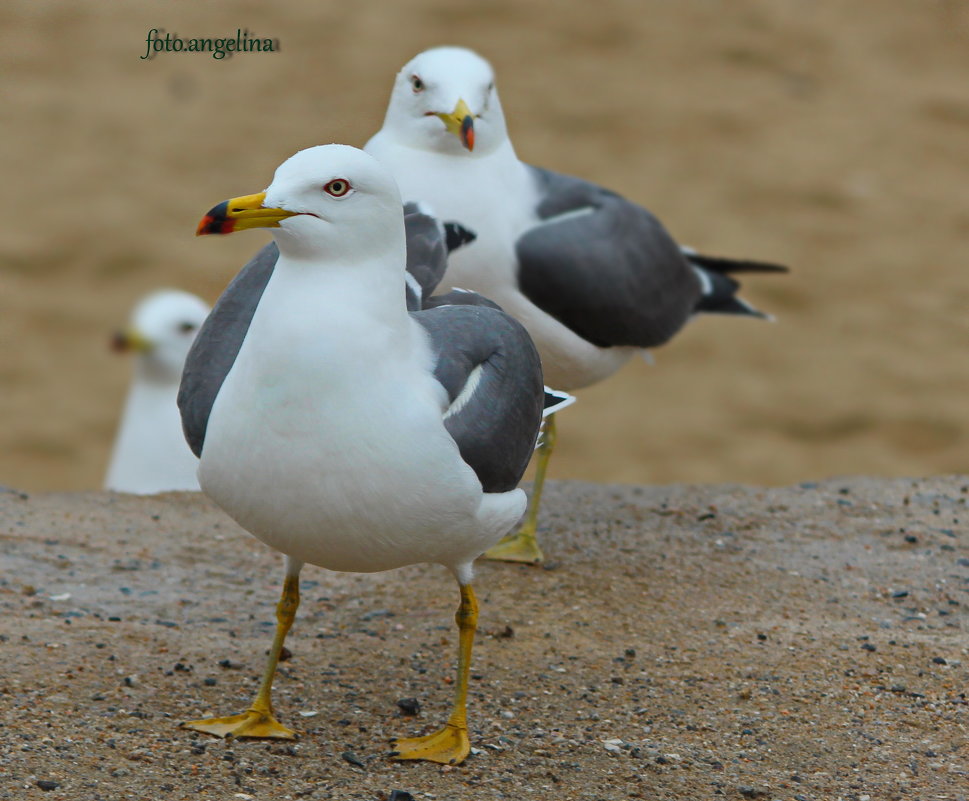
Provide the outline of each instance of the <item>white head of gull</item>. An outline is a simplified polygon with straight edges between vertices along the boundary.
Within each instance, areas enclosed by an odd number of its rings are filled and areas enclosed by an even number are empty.
[[[741,271],[778,271],[774,265],[709,257],[682,250],[651,212],[596,184],[529,165],[519,160],[508,135],[491,65],[475,52],[461,47],[437,47],[417,55],[397,74],[382,128],[364,148],[392,170],[406,200],[425,202],[446,218],[458,220],[476,233],[476,240],[452,256],[441,285],[463,287],[483,294],[525,325],[539,349],[547,383],[563,390],[580,389],[607,378],[636,354],[664,344],[699,311],[765,317],[735,296],[739,285],[728,274]],[[546,466],[555,438],[554,417],[549,417],[529,514],[523,529],[487,553],[489,557],[524,562],[539,562],[543,557],[535,537],[538,505]]]
[[[495,87],[493,70],[488,62],[472,51],[455,47],[439,47],[421,53],[405,66],[396,76],[382,131],[398,143],[419,150],[431,150],[444,154],[464,157],[469,153],[480,157],[510,145],[501,104]]]
[[[278,168],[266,192],[226,201],[212,209],[199,226],[200,234],[264,227],[271,229],[279,249],[278,262],[255,298],[241,273],[217,304],[187,363],[179,400],[188,439],[199,454],[201,488],[249,532],[287,556],[287,572],[278,612],[279,626],[263,684],[251,708],[240,715],[186,723],[189,728],[222,736],[293,737],[273,716],[269,695],[278,655],[298,605],[298,574],[304,562],[342,571],[372,572],[419,562],[437,562],[449,568],[460,583],[460,647],[456,695],[450,719],[440,732],[396,741],[397,758],[458,763],[469,753],[465,705],[476,605],[470,583],[472,561],[512,527],[525,509],[525,493],[516,488],[538,432],[544,395],[538,354],[521,325],[494,308],[448,306],[409,313],[405,304],[405,245],[402,205],[393,177],[375,159],[352,147],[332,145],[302,150]],[[229,369],[207,373],[213,344],[235,337],[241,343]]]
[[[134,353],[133,375],[104,483],[105,489],[143,494],[177,490],[199,490],[196,474],[198,463],[184,441],[176,400],[180,378],[187,354],[210,308],[198,296],[182,291],[166,289],[154,292],[142,299],[133,310],[128,328],[113,335],[112,344],[115,351]]]

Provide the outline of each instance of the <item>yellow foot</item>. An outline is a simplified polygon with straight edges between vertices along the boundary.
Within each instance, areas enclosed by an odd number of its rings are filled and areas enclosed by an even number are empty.
[[[522,530],[516,533],[505,537],[494,547],[485,552],[484,556],[489,559],[494,560],[534,564],[542,563],[544,556],[534,533]]]
[[[271,713],[249,710],[244,713],[227,717],[205,719],[183,722],[181,728],[189,729],[224,738],[267,738],[296,740],[295,732],[279,723]]]
[[[432,734],[420,737],[396,739],[394,743],[393,757],[400,760],[409,759],[432,761],[437,763],[454,765],[463,762],[470,752],[470,744],[467,729],[449,723],[442,729]]]

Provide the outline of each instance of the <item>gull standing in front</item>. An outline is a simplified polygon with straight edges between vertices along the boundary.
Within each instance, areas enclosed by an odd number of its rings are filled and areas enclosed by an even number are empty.
[[[471,584],[473,560],[512,528],[526,508],[526,495],[517,486],[537,439],[544,399],[540,360],[525,328],[503,312],[485,306],[451,305],[409,313],[405,299],[405,235],[400,195],[388,170],[362,151],[336,144],[301,151],[281,165],[266,192],[225,201],[212,209],[199,225],[199,235],[260,227],[270,228],[280,252],[273,268],[242,272],[215,306],[188,359],[178,400],[188,441],[199,456],[201,489],[254,536],[286,555],[286,578],[277,611],[277,631],[261,686],[250,708],[240,715],[187,722],[185,727],[218,736],[292,738],[293,732],[275,720],[270,699],[276,664],[299,602],[298,573],[305,562],[340,571],[375,572],[420,562],[438,562],[451,570],[460,586],[458,670],[452,714],[444,727],[431,735],[396,740],[396,757],[456,764],[470,752],[465,703],[477,606]]]
[[[775,265],[705,256],[680,247],[649,211],[594,183],[521,163],[510,141],[490,64],[474,52],[459,47],[441,47],[422,52],[397,74],[382,129],[364,147],[393,171],[405,199],[429,203],[436,213],[460,221],[476,233],[477,239],[452,257],[441,287],[465,287],[489,298],[525,325],[540,351],[546,382],[567,392],[605,380],[634,355],[666,343],[695,313],[706,312],[766,317],[735,295],[739,286],[729,273],[787,271]],[[534,563],[543,558],[535,536],[542,485],[555,438],[554,416],[547,419],[528,518],[521,530],[487,553],[488,557]]]

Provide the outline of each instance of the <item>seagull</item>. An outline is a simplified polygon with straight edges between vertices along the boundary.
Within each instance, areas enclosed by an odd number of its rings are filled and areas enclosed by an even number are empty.
[[[406,245],[400,194],[390,173],[364,151],[338,144],[304,149],[282,164],[265,192],[228,200],[209,210],[198,227],[198,235],[270,228],[279,256],[251,262],[228,287],[204,325],[186,363],[179,398],[186,438],[200,460],[199,477],[203,491],[246,530],[285,556],[286,568],[274,639],[260,688],[248,710],[238,715],[185,722],[185,728],[219,736],[292,739],[295,733],[275,719],[270,692],[281,649],[299,606],[299,573],[305,562],[338,571],[375,572],[426,561],[443,564],[459,584],[459,655],[452,713],[444,726],[432,734],[395,740],[393,756],[457,765],[470,753],[466,708],[470,660],[478,607],[472,587],[472,561],[517,524],[528,502],[518,484],[534,448],[542,415],[544,392],[539,356],[523,325],[487,305],[449,304],[415,312],[407,310]]]
[[[183,291],[164,289],[152,293],[141,300],[133,310],[129,326],[112,337],[112,348],[119,352],[130,352],[135,355],[134,372],[104,483],[105,490],[144,494],[180,490],[199,491],[196,475],[198,461],[186,444],[182,433],[176,398],[184,362],[197,333],[209,311],[209,307],[197,296]]]
[[[786,272],[786,268],[764,263],[705,256],[680,246],[651,212],[594,183],[520,162],[509,138],[491,64],[473,51],[457,47],[438,47],[417,55],[397,74],[383,124],[364,149],[392,170],[405,199],[426,202],[440,214],[460,220],[477,234],[476,240],[451,258],[442,284],[471,289],[493,301],[525,325],[540,351],[546,382],[569,392],[606,379],[634,356],[666,343],[695,315],[702,312],[767,317],[736,296],[739,285],[731,274],[741,272]],[[554,415],[548,418],[537,465],[532,500],[524,526],[486,554],[493,558],[537,564],[544,558],[536,539],[538,509],[548,461],[555,443]]]

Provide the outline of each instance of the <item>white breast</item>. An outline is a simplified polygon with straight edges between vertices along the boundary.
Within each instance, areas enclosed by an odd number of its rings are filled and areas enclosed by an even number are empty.
[[[613,373],[638,351],[635,347],[601,348],[589,343],[529,301],[518,289],[516,243],[522,234],[541,222],[535,212],[540,200],[539,193],[526,166],[520,162],[509,144],[483,157],[457,156],[401,146],[394,142],[382,132],[370,141],[365,149],[392,169],[404,199],[425,202],[440,219],[458,222],[476,233],[477,240],[453,253],[439,291],[455,287],[473,290],[493,300],[528,329],[541,355],[546,384],[569,391],[593,384]]]
[[[511,527],[491,513],[482,521],[482,490],[475,474],[464,462],[440,419],[447,397],[430,372],[430,356],[422,330],[403,312],[401,287],[395,296],[399,315],[367,314],[368,299],[352,281],[315,287],[305,274],[295,280],[277,267],[253,319],[245,341],[212,409],[199,474],[203,489],[249,531],[273,547],[296,558],[336,570],[371,572],[427,560],[455,566],[470,561]]]
[[[105,488],[117,491],[145,494],[176,490],[200,490],[196,474],[198,462],[185,440],[176,401],[178,387],[176,383],[136,381],[129,392],[105,481]]]

